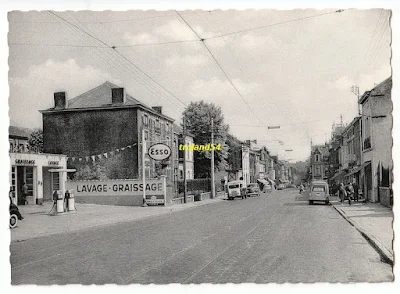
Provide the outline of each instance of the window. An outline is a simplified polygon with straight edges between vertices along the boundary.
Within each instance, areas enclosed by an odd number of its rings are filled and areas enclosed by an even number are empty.
[[[366,117],[365,119],[364,128],[364,138],[363,142],[364,142],[363,146],[363,150],[370,149],[371,147],[371,122],[370,117]]]
[[[319,166],[316,166],[315,169],[315,175],[321,175],[321,171]]]
[[[148,115],[144,114],[143,117],[143,123],[144,125],[148,125],[149,121],[148,120]]]
[[[146,129],[145,133],[144,131],[145,139],[147,142],[149,139],[149,133]]]
[[[314,186],[312,191],[315,192],[325,192],[325,187],[321,186]]]
[[[315,157],[315,162],[319,162],[320,160],[319,154],[316,154]]]

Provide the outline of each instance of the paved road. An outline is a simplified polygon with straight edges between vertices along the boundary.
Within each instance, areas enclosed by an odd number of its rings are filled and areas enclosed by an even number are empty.
[[[250,282],[254,283],[313,282],[372,282],[393,281],[392,267],[381,262],[378,254],[353,227],[348,224],[331,206],[319,205],[310,206],[293,190],[285,190],[243,200],[227,201],[193,208],[171,214],[110,226],[87,230],[83,232],[38,238],[11,244],[12,284],[96,284],[115,283],[119,284],[142,283],[237,283]]]

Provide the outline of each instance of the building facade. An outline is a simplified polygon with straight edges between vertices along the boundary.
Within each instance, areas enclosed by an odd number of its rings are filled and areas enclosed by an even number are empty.
[[[310,161],[311,167],[311,178],[314,179],[326,180],[328,179],[329,169],[329,146],[327,145],[316,145],[311,147],[311,157]]]
[[[375,202],[380,202],[385,205],[390,205],[391,190],[393,177],[392,172],[393,167],[392,154],[392,146],[393,142],[392,135],[392,125],[393,123],[392,114],[393,107],[391,98],[392,78],[390,77],[371,90],[364,93],[359,100],[362,110],[362,164],[361,175],[362,188],[368,201]]]
[[[142,165],[145,164],[146,178],[153,178],[166,174],[169,181],[173,181],[175,168],[173,154],[170,159],[162,163],[154,161],[146,154],[144,163],[142,159],[142,146],[146,145],[145,149],[156,143],[164,143],[174,149],[173,136],[173,119],[163,115],[161,107],[148,107],[125,92],[125,89],[106,81],[101,85],[82,94],[72,99],[68,100],[65,92],[54,93],[54,107],[40,112],[43,116],[43,131],[44,151],[48,153],[65,154],[71,158],[86,158],[86,161],[81,162],[69,160],[68,165],[72,168],[80,169],[87,165],[100,164],[105,167],[107,179],[133,179],[142,178]],[[111,150],[114,155],[107,158],[100,158],[102,154],[108,154]],[[142,144],[142,137],[143,133],[146,144]]]
[[[10,188],[13,192],[12,200],[14,204],[21,205],[26,204],[23,198],[22,185],[26,184],[28,191],[26,199],[27,204],[41,204],[45,201],[52,201],[53,190],[60,190],[65,192],[67,177],[66,173],[62,172],[51,172],[57,169],[65,169],[67,166],[67,156],[60,154],[39,153],[30,146],[28,142],[29,136],[29,130],[12,126],[9,130],[9,137],[10,149],[9,153],[10,159],[10,171],[9,175],[10,183]]]

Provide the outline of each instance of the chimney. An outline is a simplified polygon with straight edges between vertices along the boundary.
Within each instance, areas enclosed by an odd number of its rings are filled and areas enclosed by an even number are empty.
[[[67,105],[66,92],[55,92],[54,95],[54,109],[63,109],[67,108]]]
[[[125,89],[123,88],[112,88],[112,104],[124,104],[125,102]]]
[[[162,106],[154,106],[151,108],[160,114],[162,114]]]

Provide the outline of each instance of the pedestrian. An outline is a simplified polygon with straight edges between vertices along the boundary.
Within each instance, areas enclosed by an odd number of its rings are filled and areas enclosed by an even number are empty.
[[[349,205],[351,205],[351,198],[354,197],[354,189],[352,183],[350,182],[347,186],[346,188],[347,192]]]
[[[343,204],[346,197],[347,197],[347,193],[343,183],[340,183],[339,188],[339,195],[341,203]]]
[[[29,193],[27,184],[24,182],[21,189],[22,191],[22,203],[20,204],[25,205],[27,204],[27,200],[26,199],[28,195],[29,197]]]
[[[354,195],[354,200],[358,202],[359,198],[359,188],[356,182],[353,183]]]

